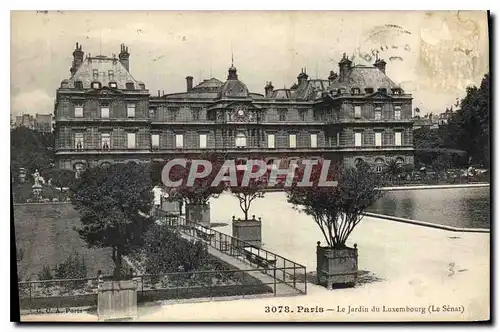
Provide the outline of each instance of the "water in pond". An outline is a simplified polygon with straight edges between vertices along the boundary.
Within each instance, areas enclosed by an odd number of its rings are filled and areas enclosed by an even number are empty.
[[[490,228],[490,187],[482,188],[464,188],[442,189],[427,189],[409,190],[387,191],[384,196],[372,205],[368,210],[370,212],[432,223],[449,226],[464,228]]]

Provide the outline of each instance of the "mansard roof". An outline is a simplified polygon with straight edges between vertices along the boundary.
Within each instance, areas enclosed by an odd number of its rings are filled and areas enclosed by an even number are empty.
[[[140,89],[139,85],[141,82],[137,81],[130,73],[120,62],[118,58],[112,58],[104,56],[98,56],[86,58],[82,64],[71,78],[66,83],[68,88],[75,88],[75,82],[79,81],[82,82],[83,89],[87,89],[91,88],[91,83],[95,81],[100,82],[102,86],[109,86],[109,82],[116,82],[118,89],[126,89],[126,83],[134,83],[135,89]],[[94,72],[96,69],[98,73],[98,77],[96,81],[94,78]],[[110,71],[113,74],[110,76]]]
[[[348,90],[354,88],[358,88],[362,91],[367,88],[371,88],[375,91],[381,88],[389,89],[400,88],[388,76],[376,67],[372,66],[355,65],[357,66],[352,67],[347,76],[341,83],[340,76],[330,85],[330,90],[342,88]]]

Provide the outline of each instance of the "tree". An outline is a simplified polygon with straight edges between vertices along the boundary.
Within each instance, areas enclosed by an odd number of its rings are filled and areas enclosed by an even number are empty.
[[[364,164],[351,168],[342,168],[335,166],[328,171],[328,179],[338,181],[337,186],[319,186],[323,162],[313,168],[310,176],[312,186],[298,186],[296,180],[287,191],[288,201],[301,211],[312,217],[322,232],[329,247],[341,249],[346,247],[345,243],[352,232],[362,219],[367,208],[377,199],[381,196],[381,192],[378,188],[378,184],[375,174],[370,170],[369,166]],[[297,179],[304,177],[304,168],[298,168]]]
[[[143,244],[143,234],[153,222],[153,218],[148,215],[151,210],[153,202],[153,186],[146,168],[142,165],[133,163],[126,164],[114,164],[106,167],[92,168],[85,172],[72,190],[72,202],[80,215],[82,227],[77,230],[81,238],[86,241],[89,247],[111,247],[113,251],[113,258],[115,263],[114,276],[116,280],[121,279],[122,257]]]
[[[51,168],[54,157],[54,153],[53,149],[54,145],[54,137],[53,133],[42,133],[20,126],[11,130],[11,168],[15,181],[17,181],[19,168],[25,167],[29,175],[38,169],[43,176],[45,170]]]
[[[403,168],[402,170],[402,164],[398,163],[399,162],[395,159],[390,159],[386,164],[384,170],[385,173],[392,179],[393,179],[403,172]]]
[[[75,172],[69,170],[53,168],[54,169],[52,169],[46,173],[46,178],[52,180],[51,182],[53,186],[57,188],[62,192],[63,188],[69,188],[74,185],[75,181]]]
[[[489,169],[490,161],[490,149],[489,145],[490,135],[490,122],[489,118],[490,110],[489,95],[490,97],[489,86],[489,73],[484,76],[479,88],[475,86],[467,87],[466,96],[455,106],[459,106],[457,111],[451,117],[445,129],[445,145],[448,147],[466,151],[468,156],[473,164],[482,164]]]
[[[221,182],[214,186],[212,185],[218,174],[223,164],[223,160],[219,154],[213,153],[199,155],[197,158],[189,159],[186,162],[186,166],[179,165],[173,166],[169,174],[171,182],[181,181],[180,186],[167,187],[166,190],[171,199],[180,198],[184,200],[187,204],[200,205],[204,205],[208,204],[209,199],[213,197],[217,197],[225,190],[225,183]],[[191,166],[198,161],[208,162],[211,166],[211,170],[209,170],[209,174],[203,177],[195,179],[192,184],[188,183],[189,175],[194,166]],[[200,173],[205,170],[205,166],[201,165],[197,165],[197,172]]]
[[[249,220],[249,212],[251,204],[255,199],[264,197],[264,190],[267,184],[263,177],[255,178],[248,179],[248,184],[244,183],[244,178],[245,170],[236,170],[236,178],[237,182],[236,185],[230,185],[231,194],[239,200],[239,205],[244,215],[245,220]],[[254,168],[251,172],[255,172],[258,170]]]

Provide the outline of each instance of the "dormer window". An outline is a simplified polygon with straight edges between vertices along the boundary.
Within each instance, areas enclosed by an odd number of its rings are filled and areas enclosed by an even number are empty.
[[[367,94],[372,94],[374,91],[374,89],[372,88],[365,88],[366,95]]]
[[[110,88],[112,88],[116,89],[117,87],[117,83],[115,82],[110,82],[109,85]]]
[[[75,84],[75,89],[83,90],[81,89],[83,89],[83,85],[82,81],[75,81],[74,86]]]
[[[385,88],[379,88],[378,91],[383,94],[387,94],[387,89]]]
[[[400,95],[402,93],[401,89],[397,88],[398,89],[392,89],[392,93],[395,95]]]
[[[133,90],[135,89],[134,84],[133,82],[127,82],[126,85],[126,89],[129,90]]]
[[[101,83],[99,82],[92,82],[91,84],[91,88],[94,89],[100,89],[101,87]]]
[[[352,90],[352,94],[355,95],[359,95],[360,93],[360,89],[358,88],[353,88]]]

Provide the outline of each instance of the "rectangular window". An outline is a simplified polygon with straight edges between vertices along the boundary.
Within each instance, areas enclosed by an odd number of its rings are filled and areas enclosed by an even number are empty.
[[[401,108],[400,106],[396,106],[395,108],[394,117],[395,120],[401,120]]]
[[[207,148],[207,135],[205,134],[200,134],[199,137],[199,147],[203,149],[206,148]]]
[[[381,120],[381,113],[382,113],[380,108],[376,108],[375,111],[375,120]]]
[[[127,133],[127,146],[129,149],[133,149],[136,148],[136,134],[134,133]]]
[[[267,138],[268,144],[268,148],[270,148],[274,149],[275,147],[275,135],[273,134],[268,134]]]
[[[99,75],[98,70],[99,69],[94,69],[93,72],[93,78],[94,80],[98,80]]]
[[[74,113],[75,118],[82,118],[83,116],[83,107],[81,106],[75,106],[75,110],[74,108],[75,113],[75,115]]]
[[[153,148],[159,148],[159,141],[160,139],[159,134],[152,134],[151,139],[151,144]]]
[[[284,112],[280,112],[279,115],[279,121],[286,121],[286,113]]]
[[[130,118],[134,118],[135,116],[135,106],[136,108],[135,104],[128,104],[127,107],[127,117]]]
[[[296,148],[296,134],[290,134],[289,137],[289,147],[292,148]]]
[[[113,81],[114,79],[114,74],[113,70],[108,70],[108,75],[109,81]]]
[[[306,121],[306,113],[307,112],[303,111],[301,112],[300,113],[300,120],[302,121]]]
[[[110,117],[109,112],[109,107],[101,107],[101,118],[108,118]]]
[[[311,148],[317,148],[317,134],[311,134],[310,136],[310,140]]]
[[[78,150],[82,150],[84,146],[84,134],[82,133],[75,133],[74,137],[75,139],[75,148]]]
[[[361,106],[357,105],[358,106],[354,106],[355,119],[356,118],[361,118]]]
[[[101,136],[101,148],[105,150],[109,150],[110,148],[111,143],[110,136],[111,136],[110,133],[102,133]]]
[[[196,108],[192,110],[193,120],[197,121],[200,120],[200,110],[197,108]]]
[[[382,133],[380,132],[375,132],[375,146],[382,146]]]
[[[357,147],[362,146],[362,133],[360,132],[356,132],[355,135],[355,146]]]
[[[100,83],[98,82],[93,82],[92,84],[92,88],[95,89],[99,89],[100,87]]]
[[[395,145],[397,146],[401,146],[402,144],[402,132],[395,132]]]
[[[235,141],[236,147],[246,147],[246,138],[245,134],[241,133],[237,133]]]
[[[183,148],[183,135],[181,134],[176,134],[176,148]]]

